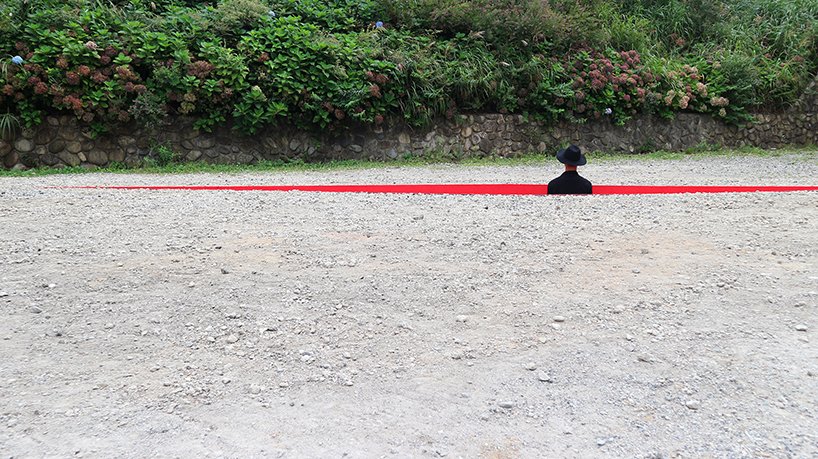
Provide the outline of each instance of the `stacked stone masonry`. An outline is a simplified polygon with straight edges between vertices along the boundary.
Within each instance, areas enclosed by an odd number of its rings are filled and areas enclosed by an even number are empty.
[[[356,159],[389,160],[410,156],[435,155],[445,157],[513,156],[535,152],[554,152],[562,143],[575,143],[585,150],[628,153],[658,150],[678,151],[703,145],[735,146],[753,146],[768,148],[818,144],[818,102],[813,85],[795,107],[788,112],[755,115],[755,122],[742,127],[727,125],[705,115],[683,113],[670,120],[647,116],[636,117],[623,126],[617,126],[605,120],[579,124],[566,123],[551,125],[530,121],[519,115],[475,114],[438,122],[424,128],[413,128],[403,125],[321,133],[313,133],[287,128],[271,128],[251,137],[239,134],[225,126],[211,133],[195,131],[192,119],[174,118],[159,130],[147,131],[134,125],[123,127],[95,138],[71,116],[48,117],[46,122],[34,129],[24,130],[13,139],[0,141],[0,160],[5,168],[56,167],[74,166],[95,167],[117,163],[137,167],[149,157],[156,157],[158,144],[170,148],[183,161],[202,161],[210,163],[248,164],[268,160],[292,160],[319,161],[333,159]]]

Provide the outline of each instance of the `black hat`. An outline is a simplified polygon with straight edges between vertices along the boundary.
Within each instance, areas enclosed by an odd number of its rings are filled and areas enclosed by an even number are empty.
[[[561,163],[576,166],[581,166],[587,163],[586,157],[582,154],[578,146],[572,144],[566,148],[561,150],[556,154],[557,158]]]

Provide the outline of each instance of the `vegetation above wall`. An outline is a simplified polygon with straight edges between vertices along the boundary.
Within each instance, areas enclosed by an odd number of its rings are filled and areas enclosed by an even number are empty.
[[[285,122],[306,128],[337,128],[361,123],[378,125],[395,118],[419,126],[437,117],[452,117],[459,112],[488,111],[525,114],[538,119],[576,121],[607,117],[620,124],[639,112],[652,112],[669,118],[679,111],[704,112],[732,123],[746,119],[748,112],[785,107],[797,99],[818,70],[818,0],[584,0],[230,0],[203,2],[184,0],[125,1],[49,0],[6,0],[0,7],[0,135],[9,135],[17,125],[35,126],[49,113],[71,113],[98,132],[132,120],[148,126],[159,125],[167,115],[189,115],[203,131],[228,121],[249,135],[268,125]]]

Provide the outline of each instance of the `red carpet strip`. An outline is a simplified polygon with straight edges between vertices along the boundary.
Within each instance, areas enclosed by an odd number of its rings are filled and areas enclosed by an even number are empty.
[[[375,193],[443,194],[465,195],[469,194],[490,195],[547,195],[547,185],[541,184],[388,184],[386,185],[316,185],[250,186],[86,186],[65,188],[102,189],[135,190],[194,190],[263,191],[286,191],[331,192],[347,193],[352,192]],[[593,194],[618,195],[651,194],[712,193],[818,191],[818,186],[653,186],[611,185],[593,185]]]

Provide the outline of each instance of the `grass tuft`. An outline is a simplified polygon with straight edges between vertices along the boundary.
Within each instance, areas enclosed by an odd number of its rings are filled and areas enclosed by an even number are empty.
[[[0,170],[0,177],[35,177],[53,175],[98,173],[119,174],[229,174],[304,171],[356,170],[403,167],[419,167],[443,164],[454,164],[473,167],[486,166],[552,165],[556,161],[553,154],[532,153],[511,158],[499,156],[476,158],[467,158],[457,161],[442,156],[416,157],[409,157],[389,162],[361,160],[341,160],[318,163],[311,163],[300,161],[265,161],[250,165],[211,164],[203,163],[172,163],[164,165],[155,164],[139,168],[128,168],[118,163],[108,167],[100,168],[75,167],[30,169],[22,171],[18,170]],[[587,152],[590,168],[596,162],[681,160],[686,159],[700,159],[710,157],[738,157],[745,156],[768,157],[777,157],[794,154],[806,155],[806,160],[818,160],[818,146],[800,147],[767,150],[751,147],[734,149],[720,148],[709,145],[690,149],[683,152],[660,151],[638,154],[628,154],[605,152]]]

